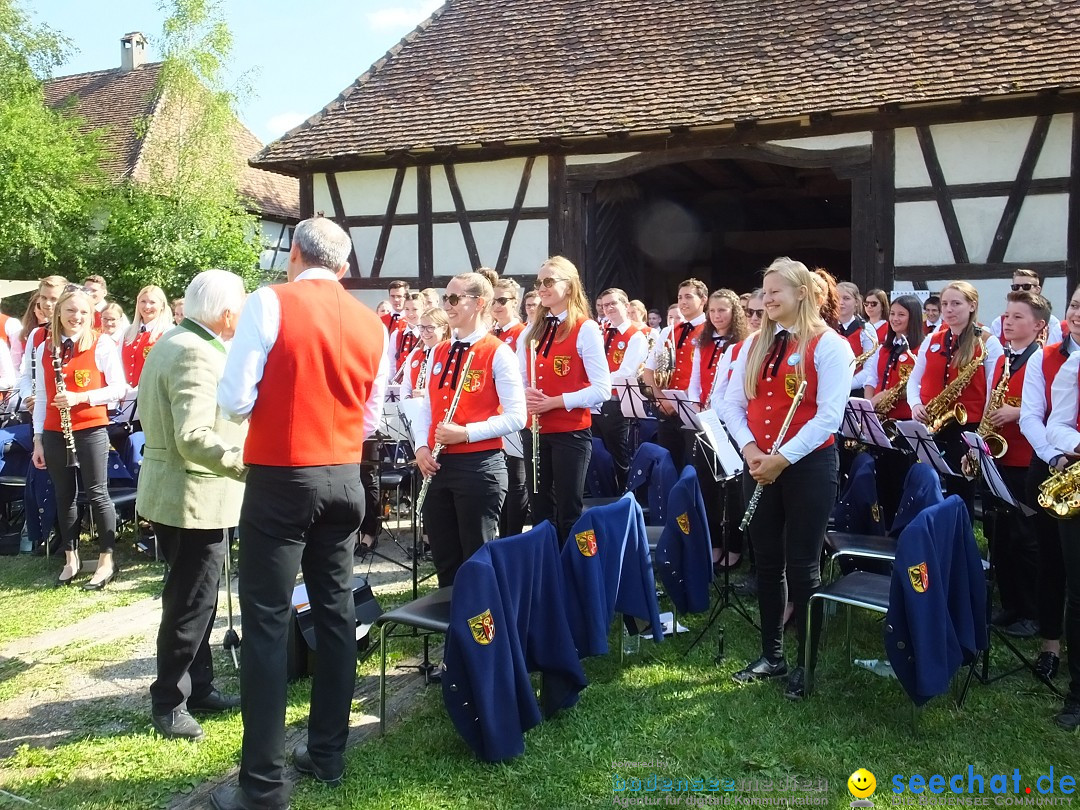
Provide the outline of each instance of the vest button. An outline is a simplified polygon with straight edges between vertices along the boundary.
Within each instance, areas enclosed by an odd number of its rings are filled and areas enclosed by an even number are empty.
[[[766,380],[766,382],[772,382],[773,378],[771,377],[767,377]]]
[[[767,396],[770,397],[774,396],[773,395],[773,392],[769,391],[771,392],[767,392]]]
[[[764,422],[765,425],[771,424],[771,420],[766,419]]]
[[[767,439],[771,439],[772,437],[772,435],[770,434],[765,434],[765,438]]]

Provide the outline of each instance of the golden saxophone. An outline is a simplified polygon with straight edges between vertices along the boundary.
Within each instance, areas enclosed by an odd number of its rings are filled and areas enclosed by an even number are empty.
[[[899,379],[896,385],[889,388],[885,389],[882,396],[874,407],[875,412],[882,417],[887,416],[889,412],[893,410],[900,401],[906,390],[907,381],[910,376],[913,366],[909,365],[900,365],[898,371]]]
[[[447,424],[452,422],[454,415],[467,381],[473,357],[471,350],[466,356],[459,374],[459,380],[450,404],[443,419],[442,424]],[[416,502],[416,514],[421,516],[423,507],[434,473],[424,477]],[[431,452],[432,462],[436,461],[444,448],[442,443],[437,442]]]
[[[1071,519],[1080,514],[1080,460],[1068,466],[1062,472],[1052,468],[1049,476],[1039,486],[1038,504],[1056,518],[1063,519]]]
[[[870,348],[866,351],[856,356],[853,362],[856,368],[858,368],[871,356],[877,351],[880,345],[876,338],[872,338],[872,343]]]
[[[61,428],[65,442],[66,450],[66,467],[78,467],[79,463],[77,457],[71,421],[71,407],[66,407],[59,407]],[[52,363],[55,375],[56,394],[65,394],[67,390],[64,378],[60,347],[54,344],[52,350]]]
[[[991,396],[976,431],[985,441],[988,451],[993,458],[1001,458],[1008,451],[1008,442],[995,429],[990,419],[990,415],[1005,404],[1010,375],[1010,364],[1007,360],[1003,365],[1002,378],[992,391]]]
[[[977,346],[972,358],[958,373],[955,379],[947,385],[925,405],[928,432],[932,435],[953,422],[959,425],[967,424],[967,409],[958,401],[962,393],[984,361],[985,348]]]

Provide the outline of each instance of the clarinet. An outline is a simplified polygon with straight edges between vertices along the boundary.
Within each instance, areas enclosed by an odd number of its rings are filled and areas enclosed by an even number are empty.
[[[66,449],[66,467],[78,467],[79,463],[77,458],[74,438],[71,421],[71,407],[66,407],[59,407],[61,428],[64,437]],[[52,350],[52,363],[55,375],[56,394],[62,394],[67,392],[61,357],[60,347],[54,344]]]
[[[459,374],[459,383],[441,424],[446,424],[452,422],[455,413],[466,384],[474,353],[469,352],[466,356]],[[434,473],[423,478],[420,490],[417,496],[415,513],[421,516],[422,510]],[[437,442],[431,452],[432,462],[436,461],[444,448],[443,444]]]
[[[788,412],[768,455],[774,455],[778,452],[793,419],[796,410],[804,397],[807,384],[805,379],[800,382]],[[765,486],[759,482],[754,490],[739,527],[739,531],[745,531],[752,520]]]

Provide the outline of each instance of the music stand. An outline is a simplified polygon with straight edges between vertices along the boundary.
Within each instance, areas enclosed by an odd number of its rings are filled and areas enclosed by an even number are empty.
[[[644,394],[636,383],[627,380],[614,386],[622,414],[625,418],[640,419],[655,418],[652,412],[652,404],[649,398]]]
[[[1034,664],[1012,641],[1001,629],[991,624],[990,619],[993,601],[992,596],[996,570],[994,549],[998,539],[997,526],[987,539],[988,557],[987,605],[988,647],[982,654],[982,665],[976,676],[982,684],[990,684],[1026,669],[1058,698],[1064,698],[1063,694],[1052,682],[1039,677]],[[976,433],[965,430],[961,437],[971,453],[976,455],[979,474],[990,493],[999,503],[1006,504],[1003,511],[1016,510],[1025,518],[1035,515],[1034,510],[1016,499],[1004,481],[983,438]],[[989,671],[990,650],[995,636],[1021,665],[991,677]],[[964,683],[961,702],[970,684],[973,669]]]
[[[846,405],[841,429],[841,433],[844,438],[883,449],[894,450],[893,445],[884,431],[880,419],[871,402],[865,398],[851,397]]]
[[[915,454],[919,462],[925,463],[941,475],[949,475],[956,476],[961,474],[952,470],[935,443],[925,425],[915,420],[905,420],[897,423],[899,435]]]
[[[678,389],[663,390],[663,398],[673,403],[677,414],[683,427],[698,431],[698,424],[696,418],[699,412],[698,404],[690,399],[687,391]]]
[[[724,538],[726,551],[729,537],[728,486],[739,486],[744,465],[744,461],[724,425],[714,411],[707,409],[693,414],[695,428],[695,442],[705,458],[715,481],[720,484],[722,510],[721,515],[721,532]],[[723,585],[718,587],[715,576],[711,582],[719,597],[710,614],[706,624],[689,646],[684,655],[688,655],[701,640],[726,608],[731,608],[754,628],[758,627],[739,597],[730,581],[730,566],[723,566]],[[724,632],[719,636],[717,663],[724,657],[723,645]]]

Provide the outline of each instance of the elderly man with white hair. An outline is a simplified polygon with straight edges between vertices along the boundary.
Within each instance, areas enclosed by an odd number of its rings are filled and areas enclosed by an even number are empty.
[[[150,687],[153,727],[166,738],[202,739],[203,729],[191,714],[227,711],[239,707],[239,697],[222,695],[215,687],[209,637],[214,624],[222,565],[228,549],[228,528],[237,525],[244,491],[242,452],[246,428],[223,418],[217,404],[217,391],[226,363],[226,342],[232,338],[246,297],[242,278],[221,269],[199,272],[185,292],[186,318],[159,339],[147,356],[140,382],[139,407],[146,442],[137,493],[137,511],[151,522],[170,569],[162,596],[162,616],[157,641],[157,678]]]

